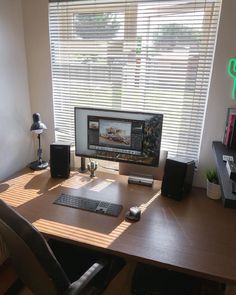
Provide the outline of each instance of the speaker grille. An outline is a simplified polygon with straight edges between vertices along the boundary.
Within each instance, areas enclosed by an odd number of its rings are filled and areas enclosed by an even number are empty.
[[[50,164],[51,176],[55,178],[68,178],[70,174],[70,145],[58,144],[51,144],[50,147]]]
[[[195,162],[193,161],[179,160],[178,158],[176,159],[167,159],[166,162],[163,181],[161,191],[162,191],[162,195],[165,196],[177,199],[181,199],[185,193],[189,192],[191,190],[193,178]]]

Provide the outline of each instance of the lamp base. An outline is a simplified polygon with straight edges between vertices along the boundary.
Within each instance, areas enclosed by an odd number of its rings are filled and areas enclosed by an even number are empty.
[[[40,161],[33,161],[35,162],[31,162],[29,166],[32,170],[42,170],[47,168],[48,166],[48,162],[44,161],[38,162]]]

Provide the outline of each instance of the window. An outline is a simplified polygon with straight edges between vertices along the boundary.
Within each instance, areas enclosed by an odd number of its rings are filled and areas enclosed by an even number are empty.
[[[74,140],[74,106],[84,106],[163,113],[164,119],[162,141],[162,149],[168,150],[171,156],[178,155],[198,160],[198,157],[203,121],[215,42],[221,2],[220,0],[173,0],[165,1],[105,0],[55,1],[49,3],[49,14],[51,53],[53,85],[54,114],[56,130],[56,139],[62,141]]]

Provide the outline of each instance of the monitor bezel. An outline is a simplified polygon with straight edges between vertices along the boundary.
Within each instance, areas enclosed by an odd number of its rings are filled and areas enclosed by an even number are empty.
[[[76,116],[76,111],[77,109],[81,110],[85,110],[89,111],[89,110],[93,111],[110,112],[118,113],[135,114],[143,114],[153,116],[158,115],[162,117],[161,132],[161,138],[162,136],[162,132],[164,115],[158,112],[154,113],[141,111],[137,112],[132,111],[128,110],[128,111],[113,109],[92,108],[91,108],[89,107],[74,107],[74,117],[75,137],[75,156],[87,158],[98,159],[98,160],[111,161],[121,163],[127,163],[137,165],[141,165],[149,167],[158,167],[159,165],[160,159],[161,143],[160,146],[158,158],[157,165],[148,164],[142,163],[138,163],[127,160],[121,160],[113,158],[114,159],[102,157],[89,155],[78,153],[77,152],[76,143],[77,145],[76,136],[77,131]]]

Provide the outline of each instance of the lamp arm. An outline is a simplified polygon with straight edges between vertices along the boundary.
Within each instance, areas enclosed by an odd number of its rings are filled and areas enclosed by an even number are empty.
[[[38,135],[39,146],[38,151],[38,161],[41,165],[42,161],[42,153],[41,142],[41,138],[39,133]]]

